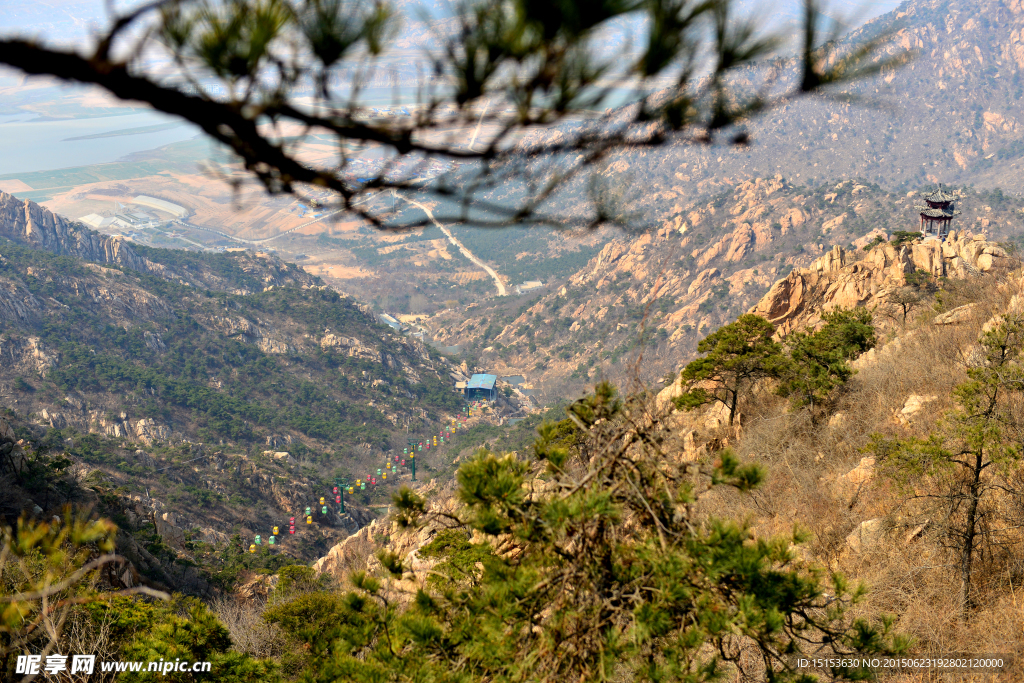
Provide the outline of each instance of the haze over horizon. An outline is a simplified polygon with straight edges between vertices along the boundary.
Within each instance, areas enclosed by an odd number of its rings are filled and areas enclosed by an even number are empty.
[[[633,681],[698,682],[975,680],[1020,683],[1024,638],[1024,290],[1024,0],[833,0],[821,22],[802,31],[803,1],[734,0],[762,31],[751,37],[717,13],[724,1],[474,0],[461,25],[445,0],[429,0],[425,18],[408,17],[415,0],[392,0],[407,21],[392,32],[382,5],[358,0],[176,0],[135,50],[83,59],[47,48],[81,44],[107,18],[102,0],[0,2],[0,92],[0,605],[0,680],[56,678],[65,663],[75,683],[143,681],[157,668],[168,681],[518,683]],[[803,38],[828,34],[832,15],[850,21],[834,43]],[[786,48],[757,40],[772,29],[794,38]]]

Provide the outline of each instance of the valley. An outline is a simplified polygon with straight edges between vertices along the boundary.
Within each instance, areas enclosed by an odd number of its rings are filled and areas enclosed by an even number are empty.
[[[814,51],[797,53],[803,4],[724,3],[697,28],[607,5],[511,3],[507,15],[484,2],[462,18],[440,3],[398,0],[392,27],[382,4],[304,3],[276,16],[313,65],[284,90],[255,77],[239,52],[179,88],[224,121],[203,129],[107,91],[109,80],[0,71],[0,141],[11,140],[0,170],[0,601],[0,680],[35,656],[90,652],[107,661],[212,661],[215,681],[664,681],[956,680],[1017,681],[1024,657],[1024,616],[1016,596],[1024,577],[1024,157],[1024,2],[1020,0],[892,0],[825,7]],[[85,45],[82,27],[105,18],[90,2],[58,0],[52,13],[18,2],[0,9],[0,65],[17,26],[40,26],[57,46]],[[159,50],[137,54],[124,73],[163,79],[211,58],[189,42],[209,16],[182,30],[173,14],[149,15],[172,26]],[[676,89],[686,51],[666,61],[646,50],[672,31],[739,41],[707,59],[687,89]],[[846,669],[798,663],[808,655],[983,659],[984,675],[911,666]],[[791,40],[781,45],[743,33],[744,17]],[[861,8],[866,19],[831,23]],[[122,679],[102,671],[82,682]],[[177,669],[167,680],[200,680]]]

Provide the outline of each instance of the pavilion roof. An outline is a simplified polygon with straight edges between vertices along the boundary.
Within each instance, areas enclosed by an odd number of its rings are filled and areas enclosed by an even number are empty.
[[[929,218],[952,218],[961,214],[962,212],[949,207],[943,207],[915,206],[915,208],[919,211],[921,216]]]
[[[948,202],[956,200],[958,196],[951,192],[944,190],[940,186],[940,188],[931,192],[922,192],[920,196],[924,197],[927,201],[938,202]]]

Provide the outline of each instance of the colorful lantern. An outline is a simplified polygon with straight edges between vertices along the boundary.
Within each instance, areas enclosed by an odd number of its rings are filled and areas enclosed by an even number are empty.
[[[261,537],[260,535],[256,535],[255,538],[255,544],[260,545],[261,543]]]
[[[319,503],[320,501],[320,505],[324,505],[325,503],[325,498],[323,497],[321,497]]]
[[[306,522],[308,525],[312,523],[312,517],[307,515]]]
[[[294,527],[290,527],[289,532],[290,534],[294,534],[295,532],[295,531]]]
[[[274,526],[272,531],[273,535],[277,535],[279,532],[279,528],[278,526]]]
[[[307,516],[307,517],[311,515],[311,507],[307,506],[305,509],[305,516]]]
[[[326,504],[322,509],[322,514],[326,515],[328,510]]]
[[[275,538],[276,537],[272,536],[268,539],[268,541],[270,545],[274,545],[275,543]]]
[[[334,487],[333,488],[333,492],[334,494],[338,494],[339,490],[340,489],[336,486]]]
[[[256,551],[256,546],[253,544],[251,544],[249,548],[249,552],[254,554]]]
[[[339,495],[334,499],[336,499],[336,503],[339,504],[341,503],[341,496]]]

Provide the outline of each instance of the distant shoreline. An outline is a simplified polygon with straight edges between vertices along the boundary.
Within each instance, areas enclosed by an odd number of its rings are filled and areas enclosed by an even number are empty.
[[[110,131],[80,136],[72,137],[61,140],[62,142],[87,140],[159,132],[172,129],[186,124],[183,122],[176,121],[161,124]]]

